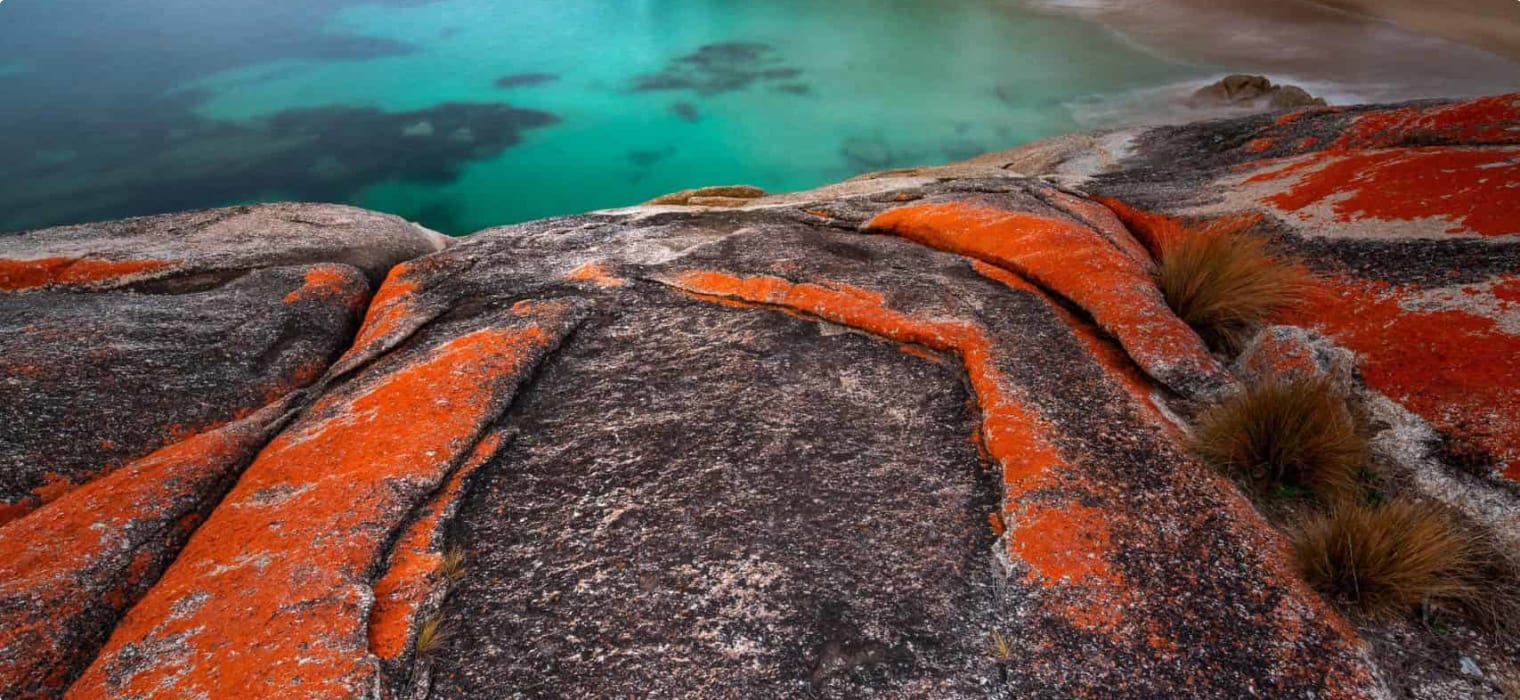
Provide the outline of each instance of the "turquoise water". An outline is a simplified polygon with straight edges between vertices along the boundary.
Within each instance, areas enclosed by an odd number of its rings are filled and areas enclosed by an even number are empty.
[[[340,201],[400,214],[447,233],[631,203],[685,187],[743,182],[778,191],[807,188],[865,171],[954,160],[1075,129],[1074,102],[1209,76],[1209,67],[1176,63],[1137,50],[1083,20],[1038,13],[991,0],[768,0],[460,0],[365,2],[322,0],[272,9],[216,0],[123,3],[106,0],[8,0],[0,4],[0,156],[0,231],[194,207],[277,199]]]

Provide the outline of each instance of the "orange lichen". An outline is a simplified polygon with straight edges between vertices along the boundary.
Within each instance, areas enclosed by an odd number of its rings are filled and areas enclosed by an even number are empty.
[[[107,260],[84,257],[49,257],[29,260],[15,259],[0,259],[0,290],[13,291],[52,285],[77,285],[94,284],[124,279],[179,264],[179,260]]]
[[[1087,629],[1112,629],[1120,623],[1127,584],[1112,568],[1106,556],[1093,554],[1111,552],[1113,548],[1108,527],[1108,517],[1104,512],[1075,503],[1065,503],[1058,507],[1037,507],[1013,520],[1008,538],[1010,553],[1030,567],[1025,579],[1030,583],[1079,585],[1088,594],[1068,608],[1067,616],[1074,624]]]
[[[911,342],[961,357],[982,413],[982,440],[988,453],[1003,469],[1004,503],[1013,503],[1038,490],[1081,480],[1056,448],[1050,424],[1018,398],[999,368],[998,351],[981,327],[970,321],[926,319],[889,309],[880,293],[836,283],[796,283],[770,276],[741,277],[713,271],[695,271],[682,274],[671,281],[677,287],[705,297],[724,297],[750,303],[791,309],[900,342]],[[1113,550],[1105,531],[1092,530],[1088,509],[1074,503],[1071,516],[1090,530],[1083,540],[1045,546],[1038,542],[1060,542],[1071,523],[1061,519],[1060,511],[1049,509],[1033,519],[1016,515],[1006,550],[1015,561],[1024,561],[1048,584],[1067,591],[1061,595],[1084,601],[1063,606],[1059,611],[1074,624],[1086,628],[1111,628],[1119,613],[1112,601],[1119,600],[1126,585],[1107,565]],[[990,519],[995,531],[1006,519],[995,512]],[[1094,600],[1114,611],[1106,615],[1093,609]],[[1092,575],[1070,576],[1071,572],[1085,572]]]
[[[1440,431],[1469,438],[1497,458],[1500,471],[1511,479],[1520,480],[1520,365],[1520,338],[1501,329],[1496,319],[1454,308],[1428,309],[1400,302],[1422,292],[1416,285],[1399,286],[1341,275],[1331,277],[1306,298],[1306,305],[1284,321],[1316,327],[1361,356],[1364,381],[1409,408]],[[1131,228],[1145,236],[1166,236],[1189,230],[1234,226],[1241,214],[1187,225],[1166,215],[1141,211],[1112,199],[1107,202]],[[1506,276],[1493,281],[1490,292],[1500,303],[1520,292],[1520,276]]]
[[[1248,153],[1259,154],[1271,149],[1277,144],[1277,138],[1265,137],[1251,140],[1244,147]]]
[[[1006,530],[1005,524],[1000,514],[995,512],[988,513],[988,518],[989,524],[993,533],[994,537],[1002,537]]]
[[[494,431],[479,441],[462,464],[453,472],[419,517],[410,524],[392,548],[385,573],[374,583],[375,605],[370,612],[368,636],[371,651],[382,660],[394,660],[402,657],[411,644],[420,607],[426,599],[441,583],[443,558],[440,537],[471,474],[490,459],[501,445],[503,433]]]
[[[920,346],[905,344],[898,347],[903,352],[925,360],[937,363],[941,362],[941,356]]]
[[[1154,386],[1150,380],[1119,347],[1096,326],[1066,309],[1036,287],[1014,274],[1000,268],[975,260],[972,267],[980,274],[1012,288],[1034,294],[1045,300],[1053,313],[1057,315],[1083,344],[1109,377],[1125,388],[1146,413],[1154,418],[1169,431],[1175,431],[1177,427],[1164,419],[1152,396]]]
[[[1504,331],[1495,319],[1458,309],[1429,310],[1399,303],[1419,289],[1339,276],[1330,281],[1339,297],[1312,310],[1313,321],[1323,331],[1363,357],[1362,374],[1367,383],[1410,409],[1438,429],[1471,440],[1496,456],[1500,470],[1509,479],[1520,480],[1520,337]],[[1495,288],[1520,283],[1520,277],[1510,276]]]
[[[956,202],[902,207],[882,213],[867,224],[868,228],[892,232],[933,248],[964,255],[1007,269],[1082,307],[1100,327],[1117,338],[1126,351],[1151,376],[1185,393],[1184,378],[1211,385],[1226,382],[1224,370],[1209,354],[1201,339],[1167,308],[1147,268],[1086,227],[1075,222],[1002,209],[983,204]]]
[[[1373,111],[1357,115],[1332,147],[1338,149],[1369,149],[1405,145],[1416,145],[1437,141],[1474,145],[1520,144],[1520,131],[1515,128],[1520,122],[1520,96],[1512,94],[1481,98],[1438,106],[1419,106]]]
[[[13,502],[0,504],[0,526],[25,515],[61,497],[75,489],[80,483],[66,475],[49,471],[42,474],[42,483],[33,489],[31,493]]]
[[[388,337],[400,327],[402,321],[413,312],[413,298],[418,289],[418,283],[412,279],[407,279],[411,274],[411,267],[407,262],[391,268],[384,281],[371,300],[363,322],[348,355],[368,349],[372,345]]]
[[[694,293],[792,309],[842,325],[856,328],[894,341],[922,345],[938,351],[957,353],[965,365],[983,414],[983,434],[989,452],[1003,465],[1006,487],[1020,493],[1038,485],[1063,462],[1048,435],[1049,428],[1040,416],[1013,395],[999,368],[992,343],[980,327],[970,322],[927,320],[889,309],[880,293],[835,283],[819,284],[793,283],[781,278],[766,276],[741,277],[719,272],[697,271],[680,274],[673,282],[677,287]]]
[[[1217,233],[1236,233],[1249,230],[1261,224],[1265,218],[1260,212],[1241,212],[1193,222],[1185,222],[1180,219],[1139,209],[1117,199],[1097,196],[1096,200],[1111,210],[1138,239],[1142,241],[1153,255],[1157,255],[1170,242],[1179,237]]]
[[[161,693],[183,696],[216,695],[228,688],[259,689],[259,693],[295,698],[347,696],[374,686],[377,671],[368,650],[368,575],[400,521],[446,477],[450,465],[475,442],[482,425],[499,414],[520,379],[547,347],[558,340],[568,320],[544,314],[517,325],[479,329],[430,349],[404,363],[358,377],[318,400],[298,422],[265,447],[234,489],[195,534],[175,564],[141,602],[128,613],[94,663],[70,690],[70,698],[99,698]],[[146,664],[131,651],[146,646],[164,648]]]
[[[367,291],[367,286],[357,270],[343,265],[325,264],[312,267],[305,273],[303,286],[292,291],[283,298],[283,303],[292,303],[311,298],[346,300],[350,303],[356,303]]]
[[[1059,207],[1066,213],[1079,219],[1094,231],[1099,233],[1122,252],[1145,265],[1149,265],[1152,257],[1146,246],[1128,231],[1121,220],[1107,207],[1098,201],[1084,197],[1080,197],[1058,190],[1052,190],[1044,195],[1051,203]]]
[[[1401,221],[1437,218],[1451,222],[1448,233],[1474,233],[1491,236],[1520,233],[1520,219],[1505,192],[1520,192],[1520,149],[1408,148],[1369,152],[1321,153],[1250,177],[1248,184],[1295,178],[1284,191],[1266,198],[1267,202],[1285,211],[1298,212],[1314,205],[1328,206],[1340,222],[1370,219]]]
[[[587,282],[603,288],[613,288],[622,287],[628,284],[627,280],[619,276],[609,263],[602,261],[581,265],[564,276],[567,281],[578,281]]]
[[[76,489],[0,530],[0,598],[11,602],[0,613],[0,696],[19,697],[28,681],[46,675],[61,682],[78,671],[94,651],[93,645],[83,646],[61,632],[84,620],[112,619],[135,600],[150,576],[158,574],[154,564],[162,548],[173,544],[166,532],[200,508],[258,446],[264,423],[276,413],[268,410],[254,419],[207,432],[166,447]],[[63,689],[53,684],[45,695],[52,696]]]

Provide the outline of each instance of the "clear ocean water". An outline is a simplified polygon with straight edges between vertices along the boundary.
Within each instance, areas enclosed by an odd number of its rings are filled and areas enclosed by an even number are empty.
[[[207,0],[2,0],[0,15],[0,231],[201,207],[284,199],[344,202],[395,213],[451,235],[534,218],[626,205],[688,186],[744,183],[779,191],[807,188],[869,170],[950,161],[1089,126],[1080,116],[1105,100],[1218,77],[1223,67],[1162,58],[1087,20],[991,0],[308,0],[297,3]]]
[[[1068,103],[1077,98],[1165,84],[1210,72],[1151,56],[1084,20],[1025,11],[984,0],[470,0],[268,3],[222,0],[4,0],[0,10],[0,231],[196,207],[281,199],[337,201],[388,211],[455,235],[492,225],[632,203],[684,187],[744,182],[778,192],[810,187],[869,170],[953,160],[1078,128]]]

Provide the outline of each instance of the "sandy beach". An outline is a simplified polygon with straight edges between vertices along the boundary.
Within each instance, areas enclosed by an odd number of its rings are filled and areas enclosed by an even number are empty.
[[[1520,60],[1520,3],[1512,0],[1445,0],[1435,3],[1423,0],[1317,0],[1323,4],[1364,15],[1382,18],[1413,30],[1472,45]]]
[[[1484,95],[1520,90],[1520,4],[1512,0],[1453,0],[1438,5],[1420,0],[1327,0],[1323,3],[1306,0],[1016,0],[1024,5],[1097,21],[1133,43],[1170,58],[1211,65],[1227,71],[1265,74],[1278,81],[1298,83],[1335,103]]]

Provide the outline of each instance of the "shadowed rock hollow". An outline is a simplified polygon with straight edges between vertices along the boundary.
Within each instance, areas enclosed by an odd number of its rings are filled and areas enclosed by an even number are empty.
[[[1319,332],[1353,363],[1378,452],[1423,494],[1457,508],[1503,541],[1518,542],[1515,412],[1520,334],[1520,220],[1504,196],[1520,184],[1520,96],[1475,101],[1300,112],[1183,126],[1065,137],[955,165],[875,174],[818,190],[697,206],[698,199],[493,228],[447,244],[394,218],[317,204],[184,214],[0,238],[1,407],[0,480],[12,519],[0,528],[0,695],[7,697],[885,697],[1367,698],[1410,683],[1294,573],[1281,536],[1230,482],[1183,451],[1184,415],[1239,386],[1241,372],[1318,357],[1307,332],[1278,326],[1232,366],[1170,312],[1151,278],[1158,241],[1228,224],[1301,255],[1330,285],[1289,323]]]

